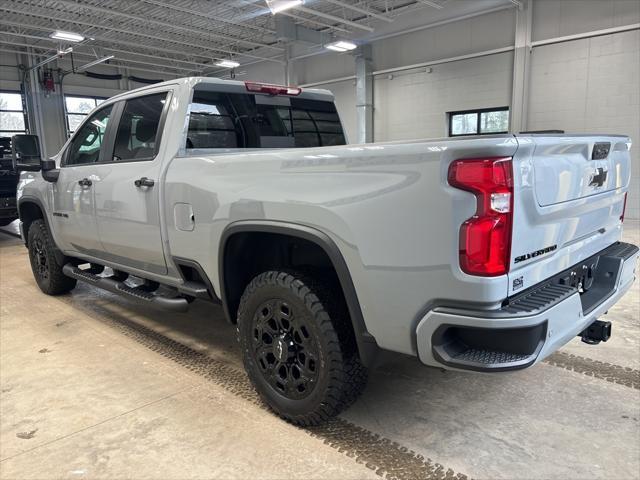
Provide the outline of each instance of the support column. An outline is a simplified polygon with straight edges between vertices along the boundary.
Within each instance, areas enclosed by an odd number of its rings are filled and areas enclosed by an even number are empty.
[[[284,61],[284,80],[285,85],[295,85],[297,82],[296,76],[294,70],[294,62],[295,61],[291,60],[292,54],[292,50],[293,46],[292,42],[287,42],[285,46],[284,55],[283,53]]]
[[[24,87],[23,92],[26,96],[26,99],[30,129],[30,133],[38,135],[41,157],[46,160],[50,154],[47,148],[46,134],[44,123],[44,116],[42,102],[43,95],[40,86],[38,74],[38,69],[31,69],[37,63],[38,57],[31,55],[26,55],[21,58],[26,64],[28,70],[21,80]],[[30,48],[28,52],[33,52]]]
[[[356,55],[356,112],[357,116],[356,143],[369,143],[373,142],[373,84],[371,52],[371,45],[365,45],[358,48]]]
[[[510,131],[516,133],[526,129],[529,86],[531,45],[532,7],[532,0],[522,0],[516,11],[516,16],[513,71],[512,98],[510,116]]]

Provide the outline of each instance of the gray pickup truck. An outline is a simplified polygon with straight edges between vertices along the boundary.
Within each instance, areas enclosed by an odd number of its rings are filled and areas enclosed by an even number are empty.
[[[510,371],[532,366],[578,335],[588,344],[608,340],[612,326],[601,318],[634,283],[638,247],[620,242],[626,194],[630,179],[630,140],[627,136],[518,134],[348,145],[330,91],[203,78],[186,78],[145,87],[110,98],[91,113],[54,158],[20,164],[20,148],[16,154],[17,169],[41,171],[21,180],[18,204],[22,232],[37,284],[46,295],[69,293],[78,280],[162,309],[184,312],[195,298],[220,303],[229,322],[236,324],[245,368],[258,393],[276,413],[301,426],[322,422],[348,406],[364,388],[368,370],[380,349],[416,356],[423,364],[442,368],[488,372]]]

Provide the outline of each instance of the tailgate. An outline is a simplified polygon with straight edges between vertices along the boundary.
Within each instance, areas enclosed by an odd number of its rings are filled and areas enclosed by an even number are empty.
[[[519,146],[514,159],[514,216],[509,283],[509,296],[516,294],[597,253],[620,239],[622,225],[620,219],[630,178],[630,140],[625,136],[571,135],[554,135],[548,136],[524,135],[517,137]]]
[[[543,207],[599,194],[626,186],[629,178],[629,154],[625,137],[620,138],[587,136],[589,137],[548,137],[536,138],[533,154],[533,164],[535,179],[535,193],[538,204]]]

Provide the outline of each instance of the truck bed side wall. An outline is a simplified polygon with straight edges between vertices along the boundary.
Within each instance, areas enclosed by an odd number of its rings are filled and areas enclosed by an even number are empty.
[[[512,136],[465,141],[366,145],[181,157],[174,158],[167,171],[164,199],[170,256],[190,258],[202,265],[219,293],[218,248],[223,231],[233,222],[251,220],[282,221],[310,226],[328,235],[338,246],[349,268],[368,330],[383,348],[406,353],[415,353],[414,337],[415,323],[428,304],[438,299],[461,298],[490,308],[503,301],[507,292],[507,277],[479,278],[463,274],[458,267],[458,227],[474,213],[476,202],[473,195],[449,187],[446,180],[448,164],[454,159],[514,155],[517,145]],[[181,231],[176,228],[176,204],[192,204],[195,221],[194,231]]]

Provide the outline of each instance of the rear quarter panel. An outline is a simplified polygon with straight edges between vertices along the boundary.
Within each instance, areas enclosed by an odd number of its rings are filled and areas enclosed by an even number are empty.
[[[483,156],[512,156],[518,147],[512,136],[467,140],[443,140],[300,149],[251,151],[213,155],[175,157],[167,169],[164,202],[170,255],[193,259],[202,265],[219,293],[218,248],[223,231],[232,223],[244,220],[270,220],[305,225],[326,233],[338,246],[349,268],[367,327],[381,347],[406,353],[415,353],[415,325],[426,307],[439,299],[460,298],[491,308],[505,298],[507,291],[507,277],[480,278],[467,276],[458,268],[458,227],[475,212],[476,201],[472,194],[449,187],[446,180],[448,165],[453,159]],[[177,203],[189,203],[193,207],[195,226],[193,231],[177,230],[173,212]]]

